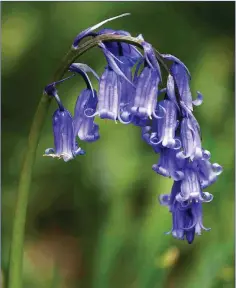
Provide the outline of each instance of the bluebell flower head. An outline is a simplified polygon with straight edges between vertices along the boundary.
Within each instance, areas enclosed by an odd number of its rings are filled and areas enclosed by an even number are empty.
[[[92,68],[83,63],[72,63],[69,68],[70,72],[81,75],[87,87],[79,93],[74,110],[74,118],[63,106],[55,86],[69,78],[52,83],[45,88],[45,92],[56,100],[59,108],[53,115],[54,148],[50,148],[45,151],[46,156],[62,158],[67,161],[84,152],[77,144],[76,137],[83,141],[92,142],[99,139],[99,127],[94,122],[96,114],[103,119],[110,119],[114,121],[119,121],[123,124],[132,124],[141,128],[141,136],[146,143],[151,146],[155,153],[159,155],[158,162],[151,167],[157,174],[173,179],[174,183],[170,194],[159,195],[161,204],[167,206],[172,215],[172,228],[170,232],[175,238],[185,240],[189,243],[193,242],[196,234],[200,235],[202,230],[209,230],[204,227],[202,221],[202,207],[203,203],[212,201],[213,197],[210,193],[203,190],[215,182],[223,169],[219,164],[210,162],[211,154],[202,147],[200,126],[193,113],[194,106],[200,106],[203,101],[203,95],[197,91],[197,97],[193,101],[190,85],[191,76],[189,70],[181,60],[171,54],[161,54],[153,48],[151,44],[145,41],[141,34],[137,38],[139,47],[143,49],[143,55],[134,45],[121,41],[132,35],[128,31],[107,29],[96,30],[105,23],[130,14],[126,13],[103,21],[81,32],[74,40],[72,48],[77,50],[81,41],[88,36],[96,37],[96,41],[101,41],[97,44],[106,60],[105,69],[100,78]],[[91,72],[99,82],[98,93],[94,90],[88,74]],[[159,61],[167,73],[166,87],[163,88],[162,76]],[[113,41],[100,39],[106,39],[110,37],[100,37],[107,34],[120,35],[119,41],[113,36]],[[160,101],[160,93],[165,93],[164,100]],[[166,60],[172,62],[170,66],[165,65]],[[134,75],[132,71],[136,64]]]
[[[79,147],[75,140],[72,117],[68,110],[64,109],[64,110],[57,109],[54,114],[53,117],[53,123],[54,143],[54,147],[56,148],[50,148],[46,150],[44,156],[49,156],[53,157],[62,158],[66,162],[73,159],[74,158],[78,155],[82,155],[86,153]]]
[[[74,132],[79,138],[81,140],[89,142],[93,142],[99,139],[100,138],[98,125],[94,123],[94,117],[88,117],[91,115],[96,111],[97,104],[98,102],[97,95],[95,89],[93,92],[92,90],[87,88],[82,91],[77,100],[75,107],[73,122],[74,122]]]

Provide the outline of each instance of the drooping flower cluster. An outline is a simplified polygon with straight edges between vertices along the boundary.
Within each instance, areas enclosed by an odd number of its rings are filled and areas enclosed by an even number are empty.
[[[48,85],[45,89],[46,93],[55,98],[59,107],[53,115],[54,148],[50,148],[45,151],[45,155],[61,158],[67,161],[85,153],[78,145],[77,136],[81,141],[94,142],[100,138],[98,125],[94,123],[95,115],[103,119],[110,119],[123,124],[132,124],[141,127],[142,138],[159,156],[158,163],[153,165],[152,169],[162,176],[172,178],[174,183],[170,194],[161,194],[160,203],[168,207],[172,215],[173,222],[171,232],[173,236],[179,239],[186,239],[190,244],[194,239],[195,234],[201,235],[201,229],[205,229],[202,222],[202,203],[212,201],[213,195],[202,191],[216,181],[218,176],[222,171],[222,167],[218,164],[210,162],[210,152],[202,148],[200,127],[193,113],[193,106],[201,105],[203,97],[198,91],[196,100],[192,99],[189,83],[190,79],[190,74],[186,66],[177,57],[167,54],[160,54],[163,59],[171,62],[166,85],[162,81],[161,69],[152,45],[144,40],[141,35],[137,37],[143,49],[143,54],[132,45],[124,42],[102,42],[98,44],[106,59],[107,64],[103,73],[100,78],[87,64],[73,63],[68,69],[74,75]],[[76,103],[73,116],[63,106],[56,90],[56,85],[76,75],[81,75],[87,86],[80,94]],[[104,21],[80,33],[75,39],[72,48],[77,49],[81,40],[88,36],[94,37],[105,34],[111,34],[123,36],[131,36],[128,32],[119,30],[103,29],[95,33],[94,30],[107,22],[125,15],[125,14]],[[98,94],[94,89],[87,73],[91,71],[99,82]],[[164,95],[163,99],[158,102],[160,95]],[[135,73],[131,72],[135,66]]]

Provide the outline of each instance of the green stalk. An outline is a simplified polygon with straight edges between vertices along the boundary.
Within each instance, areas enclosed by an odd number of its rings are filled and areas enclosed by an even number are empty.
[[[22,274],[24,242],[24,237],[26,217],[31,181],[32,175],[36,152],[40,136],[47,114],[52,98],[47,95],[43,94],[37,108],[30,130],[29,137],[19,181],[16,204],[13,227],[9,268],[9,288],[22,288]],[[132,37],[126,36],[112,35],[106,34],[108,35],[101,35],[89,40],[76,49],[71,48],[62,61],[62,64],[55,74],[52,82],[60,80],[67,71],[69,66],[80,56],[87,51],[96,46],[102,41],[114,41],[125,42],[136,46],[142,49],[141,43],[142,41]],[[168,70],[168,68],[164,65],[159,53],[156,53],[157,58],[161,61],[164,68]]]

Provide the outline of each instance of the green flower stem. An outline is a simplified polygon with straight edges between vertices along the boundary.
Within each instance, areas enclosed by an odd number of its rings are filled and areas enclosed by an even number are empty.
[[[37,108],[29,134],[28,143],[24,159],[19,181],[13,227],[9,268],[9,288],[22,288],[22,267],[23,261],[24,241],[25,225],[29,194],[32,175],[36,152],[40,136],[47,114],[52,99],[50,96],[43,94]],[[142,49],[141,40],[128,36],[110,35],[101,35],[89,40],[82,44],[77,49],[71,48],[62,61],[62,64],[55,74],[52,82],[60,80],[67,71],[69,66],[80,56],[87,51],[96,46],[101,42],[110,41],[116,41],[130,43]],[[163,60],[158,52],[155,53],[158,59],[167,71],[169,70],[164,63]]]

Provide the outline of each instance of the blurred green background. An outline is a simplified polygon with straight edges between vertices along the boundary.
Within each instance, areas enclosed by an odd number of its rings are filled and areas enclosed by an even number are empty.
[[[77,34],[84,29],[110,17],[130,11],[131,16],[116,20],[104,27],[127,30],[134,36],[141,34],[161,52],[174,54],[188,66],[192,75],[191,86],[194,98],[198,89],[205,96],[203,105],[194,110],[202,129],[203,146],[212,152],[212,161],[221,164],[225,170],[215,184],[206,191],[214,194],[214,202],[204,205],[204,225],[213,229],[209,232],[205,232],[191,245],[163,233],[171,229],[171,215],[166,208],[159,205],[157,198],[159,194],[170,192],[172,181],[155,174],[150,167],[159,159],[141,139],[139,128],[99,120],[101,139],[93,144],[81,143],[87,154],[67,163],[54,159],[42,157],[45,149],[53,146],[51,118],[57,104],[52,103],[42,134],[38,149],[31,189],[27,219],[24,258],[24,288],[163,288],[234,288],[234,33],[235,2],[39,2],[2,2],[2,197],[2,272],[5,288],[8,269],[9,252],[17,185],[30,125],[44,86],[49,83],[55,70]],[[75,101],[85,83],[77,77],[60,86],[59,92],[63,102],[72,113]],[[106,64],[100,50],[96,48],[82,56],[78,61],[88,64],[100,74]]]

